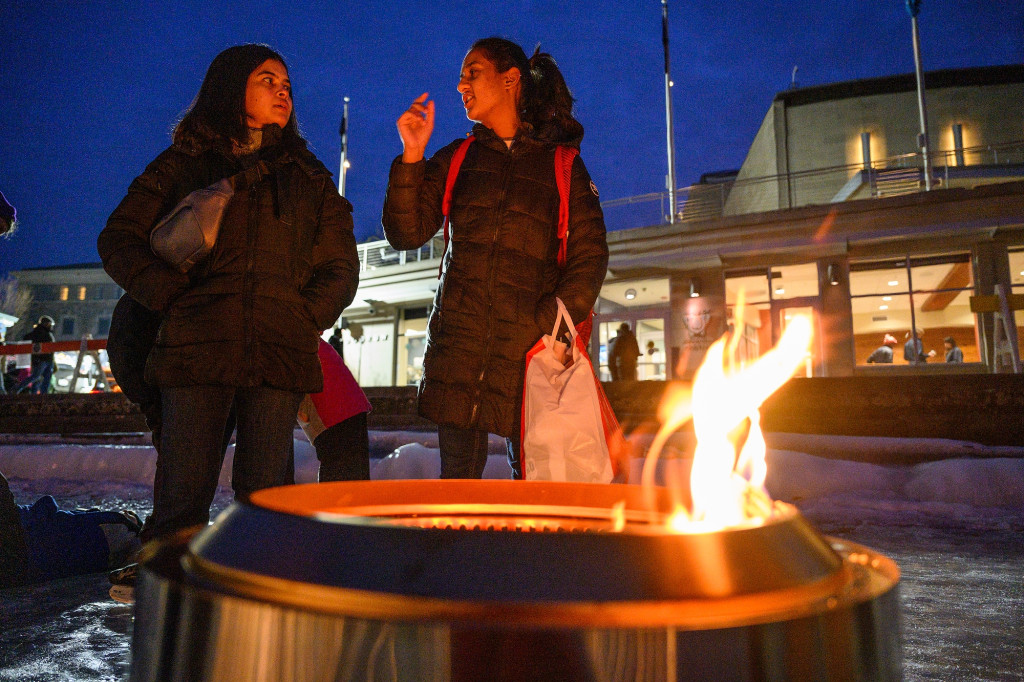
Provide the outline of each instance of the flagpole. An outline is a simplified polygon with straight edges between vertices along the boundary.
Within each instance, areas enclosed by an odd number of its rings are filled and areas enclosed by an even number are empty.
[[[924,88],[925,88],[922,65],[917,17],[920,10],[921,0],[906,0],[906,7],[912,21],[912,34],[919,115],[921,132],[918,137],[918,146],[921,151],[924,174],[925,190],[930,191],[932,187],[927,119]]]
[[[676,179],[671,89],[673,84],[670,75],[669,41],[667,0],[662,0],[662,33],[664,53],[664,68],[665,90],[667,132],[668,185],[669,207],[669,223],[673,225],[676,221]]]
[[[344,98],[343,115],[339,130],[341,141],[341,146],[340,163],[338,191],[341,196],[345,196],[345,186],[347,170],[350,165],[347,159],[347,138],[348,116],[348,110],[350,98],[346,96]]]

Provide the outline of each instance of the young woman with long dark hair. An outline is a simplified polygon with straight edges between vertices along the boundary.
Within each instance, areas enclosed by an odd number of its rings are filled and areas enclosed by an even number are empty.
[[[542,335],[551,331],[557,317],[556,297],[561,299],[575,321],[583,321],[594,305],[606,273],[608,254],[604,221],[595,186],[578,156],[572,164],[569,200],[569,226],[564,267],[558,263],[560,197],[555,176],[555,156],[558,146],[579,147],[584,129],[572,114],[573,98],[552,56],[538,52],[528,59],[519,44],[493,36],[475,42],[463,61],[458,87],[469,120],[476,122],[452,191],[449,215],[451,235],[430,317],[419,399],[419,413],[438,424],[443,478],[480,478],[486,463],[488,432],[506,436],[512,468],[519,477],[519,429],[526,353]],[[433,130],[435,108],[424,92],[396,122],[405,149],[392,164],[382,220],[387,240],[397,249],[416,249],[432,238],[442,224],[442,203],[452,159],[464,140],[456,140],[425,160],[424,155]]]
[[[146,362],[146,382],[159,387],[162,424],[154,486],[154,509],[143,530],[144,540],[207,522],[223,458],[225,425],[234,406],[238,426],[231,485],[240,500],[259,489],[292,482],[293,429],[302,395],[322,390],[322,376],[318,353],[319,334],[333,325],[355,293],[359,278],[350,204],[338,194],[324,165],[307,148],[297,129],[288,70],[282,57],[266,45],[241,45],[224,50],[212,61],[195,101],[175,128],[172,146],[157,157],[133,183],[98,238],[98,246],[106,271],[136,302],[162,315],[156,342]],[[154,255],[148,239],[155,225],[189,194],[249,169],[260,169],[246,175],[227,206],[213,251],[184,274]]]

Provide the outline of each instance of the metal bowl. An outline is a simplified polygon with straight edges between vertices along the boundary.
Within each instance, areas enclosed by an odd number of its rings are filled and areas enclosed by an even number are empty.
[[[674,502],[668,491],[625,486],[507,481],[385,481],[294,486],[258,492],[249,504],[234,504],[210,528],[151,547],[138,589],[132,679],[348,679],[509,679],[899,679],[901,666],[897,592],[898,570],[892,561],[865,548],[824,538],[791,506],[775,503],[769,520],[723,531],[681,534],[665,533],[664,521]]]

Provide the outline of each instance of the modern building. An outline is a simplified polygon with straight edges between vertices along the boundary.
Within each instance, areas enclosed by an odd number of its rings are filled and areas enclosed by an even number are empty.
[[[754,358],[773,346],[793,314],[811,314],[817,334],[805,371],[810,376],[920,372],[993,372],[1013,368],[1011,343],[1022,337],[984,295],[1024,293],[1024,65],[939,71],[926,74],[933,190],[924,193],[922,157],[917,148],[918,115],[913,74],[784,91],[775,97],[738,173],[714,174],[698,185],[680,190],[675,223],[669,224],[664,194],[603,202],[611,227],[630,226],[609,233],[610,268],[597,305],[591,353],[604,372],[606,342],[623,321],[631,324],[645,353],[640,364],[639,379],[689,377],[712,341],[728,328],[739,329],[744,356]],[[383,240],[360,245],[361,283],[355,301],[338,323],[344,328],[346,361],[364,386],[408,385],[420,379],[427,318],[436,288],[442,241],[437,237],[418,250],[396,252]],[[98,265],[27,270],[13,274],[36,294],[27,320],[50,313],[61,339],[103,335],[119,291]],[[887,334],[897,339],[892,365],[867,364],[867,358]],[[937,351],[925,364],[904,361],[903,346],[918,337],[923,352]],[[943,363],[943,338],[953,337],[964,354],[964,364]]]

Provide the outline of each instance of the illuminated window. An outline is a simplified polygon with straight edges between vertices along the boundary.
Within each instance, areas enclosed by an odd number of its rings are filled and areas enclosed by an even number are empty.
[[[740,334],[737,355],[741,362],[756,359],[774,346],[788,322],[795,313],[808,313],[805,300],[818,297],[819,293],[817,266],[814,262],[730,272],[726,273],[726,299],[728,324]],[[739,310],[738,305],[741,290],[744,297],[743,319],[738,319]],[[816,344],[812,351],[812,366],[817,366],[818,348]]]
[[[77,295],[78,300],[83,301],[85,300],[86,296],[86,287],[84,286],[79,286],[78,291],[78,297]]]
[[[61,286],[59,293],[59,300],[64,301],[68,301],[69,292],[69,288],[66,286]]]
[[[945,362],[944,339],[951,336],[962,350],[965,362],[980,362],[976,331],[976,317],[970,310],[969,300],[973,290],[973,275],[969,253],[951,253],[943,255],[912,257],[908,263],[906,258],[866,262],[851,262],[850,286],[857,365],[885,362],[889,353],[875,353],[887,345],[892,351],[892,362],[896,365],[912,364],[906,357],[905,348],[912,336],[911,329],[914,325],[922,332],[919,342],[921,352],[926,355],[932,350],[936,353],[925,361],[932,364]]]

